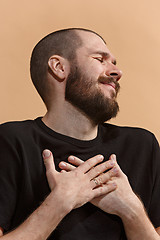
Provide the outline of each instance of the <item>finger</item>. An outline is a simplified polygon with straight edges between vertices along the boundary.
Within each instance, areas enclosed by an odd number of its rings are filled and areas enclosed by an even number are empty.
[[[62,173],[67,172],[64,170],[59,171]]]
[[[53,157],[53,155],[51,151],[47,149],[45,149],[42,154],[44,162],[46,169],[46,171],[51,171],[49,170],[55,171],[55,167]]]
[[[81,172],[85,173],[91,169],[92,168],[99,163],[103,161],[104,157],[101,155],[97,155],[93,157],[84,162],[79,166],[77,167],[78,171],[83,171]]]
[[[68,163],[64,162],[60,162],[59,165],[60,169],[67,171],[71,171],[75,169],[76,167]]]
[[[77,157],[73,156],[69,156],[68,159],[68,161],[74,165],[74,166],[78,166],[82,164],[83,163],[85,162]]]
[[[113,153],[110,157],[110,160],[111,158],[114,162],[115,160],[115,166],[114,171],[117,172],[116,176],[120,176],[125,175],[118,164],[116,159],[116,155],[114,154]]]
[[[114,167],[115,163],[115,161],[111,160],[109,160],[105,162],[101,164],[100,164],[97,166],[96,166],[89,171],[88,171],[87,175],[88,175],[90,179],[92,179],[104,172]]]
[[[48,182],[49,185],[51,190],[52,190],[54,186],[54,182],[53,180],[55,173],[57,173],[57,171],[55,169],[54,161],[53,156],[51,151],[46,149],[45,151],[44,149],[42,156],[43,154],[43,158],[46,169],[46,174]]]
[[[125,175],[118,164],[116,162],[114,169],[114,170],[116,173],[116,177],[119,177]]]
[[[119,170],[115,165],[112,169],[105,173],[100,174],[98,177],[94,178],[91,180],[91,184],[92,188],[99,187],[100,185],[108,183],[108,180],[109,182],[112,178],[113,177],[119,176],[118,175]]]
[[[115,182],[111,182],[107,184],[104,184],[101,186],[97,188],[93,189],[94,197],[96,197],[103,196],[101,195],[107,194],[115,190],[116,190],[117,186],[117,184]]]
[[[111,154],[109,159],[114,161],[117,162],[116,157],[116,155],[115,154]]]

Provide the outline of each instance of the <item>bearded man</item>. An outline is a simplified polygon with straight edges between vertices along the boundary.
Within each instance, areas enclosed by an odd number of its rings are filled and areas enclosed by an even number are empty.
[[[93,31],[79,28],[73,28],[53,32],[42,39],[34,48],[31,58],[31,78],[47,109],[45,116],[32,120],[2,124],[0,129],[0,214],[1,238],[5,240],[17,239],[38,240],[42,239],[67,240],[108,240],[128,239],[155,240],[160,239],[160,209],[159,205],[160,191],[160,152],[158,144],[153,134],[143,129],[127,127],[121,127],[104,123],[117,115],[119,108],[117,101],[117,95],[120,88],[119,81],[122,75],[116,64],[116,60],[108,48],[103,38]]]

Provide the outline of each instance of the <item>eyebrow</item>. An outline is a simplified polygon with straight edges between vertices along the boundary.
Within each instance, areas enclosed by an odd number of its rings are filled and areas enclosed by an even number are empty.
[[[98,54],[106,58],[107,58],[111,55],[109,53],[101,51],[97,51],[92,54]],[[115,65],[117,64],[117,61],[115,59],[111,62]]]

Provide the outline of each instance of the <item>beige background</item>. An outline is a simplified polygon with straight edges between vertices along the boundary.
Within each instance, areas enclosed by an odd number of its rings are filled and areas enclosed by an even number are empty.
[[[160,133],[159,129],[160,113],[159,109],[160,97],[159,93],[160,85],[160,62],[160,1],[158,0],[66,0],[44,0],[0,0],[0,53],[0,63],[1,67],[0,76],[0,107],[1,111],[0,118],[1,123],[6,121],[15,120],[31,119],[36,117],[45,113],[45,108],[40,98],[32,85],[29,74],[29,60],[32,48],[43,36],[55,30],[67,27],[82,27],[91,29],[96,31],[106,39],[109,47],[118,60],[118,65],[122,70],[124,74],[121,80],[121,92],[119,98],[120,108],[121,110],[117,118],[111,122],[121,125],[137,126],[145,128],[153,132],[160,142]]]

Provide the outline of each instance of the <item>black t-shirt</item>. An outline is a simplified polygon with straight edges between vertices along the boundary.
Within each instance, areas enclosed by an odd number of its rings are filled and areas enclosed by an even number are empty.
[[[85,160],[98,154],[103,154],[105,158],[104,160],[108,160],[109,156],[114,152],[117,156],[117,160],[123,172],[127,175],[133,190],[139,195],[143,202],[150,218],[155,227],[160,226],[160,207],[159,203],[160,195],[160,150],[157,142],[153,134],[143,129],[126,127],[120,127],[106,123],[99,126],[97,138],[89,141],[81,141],[55,132],[46,126],[41,120],[41,117],[34,120],[30,120],[19,122],[12,122],[0,125],[0,226],[7,231],[12,230],[25,220],[42,202],[50,192],[45,173],[45,169],[42,157],[42,151],[47,148],[53,152],[56,167],[59,171],[58,164],[61,160],[66,161],[69,155],[74,155],[85,161]],[[48,239],[61,240],[95,240],[99,239],[104,240],[111,240],[126,239],[121,219],[117,216],[108,214],[89,203],[83,206],[70,212],[61,222],[56,229]],[[55,202],[55,206],[59,203]]]

